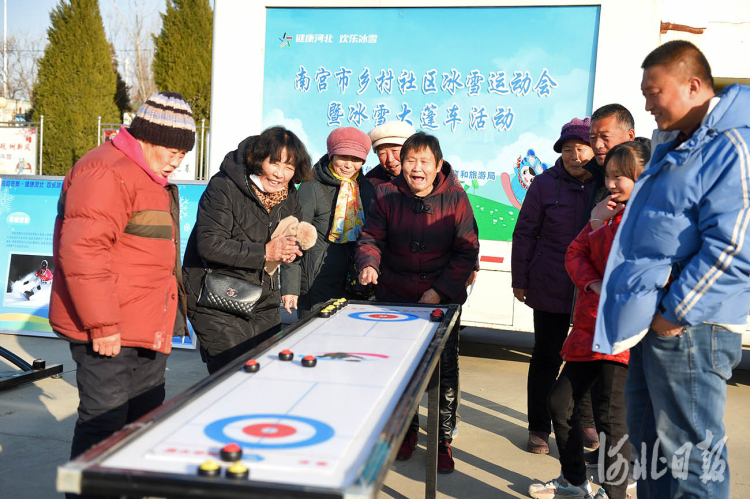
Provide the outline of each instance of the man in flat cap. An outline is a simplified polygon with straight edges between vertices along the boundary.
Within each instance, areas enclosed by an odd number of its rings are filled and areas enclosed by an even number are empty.
[[[400,155],[401,147],[407,138],[414,134],[415,130],[410,124],[400,121],[389,121],[373,129],[369,132],[369,136],[372,142],[372,147],[379,160],[380,164],[374,168],[365,176],[375,188],[382,183],[390,181],[401,173],[401,164]]]

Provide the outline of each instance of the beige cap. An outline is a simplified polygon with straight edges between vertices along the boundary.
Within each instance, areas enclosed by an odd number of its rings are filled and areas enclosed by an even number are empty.
[[[372,142],[373,151],[375,152],[378,145],[385,144],[393,144],[402,145],[406,139],[415,133],[413,126],[403,121],[389,121],[371,130],[368,134]]]

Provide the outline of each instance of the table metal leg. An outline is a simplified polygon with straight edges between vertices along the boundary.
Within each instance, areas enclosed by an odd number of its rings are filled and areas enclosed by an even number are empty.
[[[427,388],[428,398],[427,439],[425,495],[426,499],[436,499],[437,477],[437,463],[438,443],[439,421],[439,398],[440,376],[440,364],[439,360],[434,369]]]

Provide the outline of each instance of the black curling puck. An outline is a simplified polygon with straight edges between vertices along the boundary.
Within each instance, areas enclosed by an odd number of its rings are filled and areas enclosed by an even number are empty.
[[[258,371],[260,367],[260,364],[254,359],[249,359],[244,366],[244,371],[249,373],[253,373]]]
[[[303,367],[315,367],[317,363],[317,359],[313,356],[311,355],[307,355],[309,356],[305,356],[302,360],[301,363]]]
[[[330,317],[330,311],[326,310],[321,310],[319,313],[319,317],[326,318]]]
[[[287,349],[283,349],[278,355],[280,360],[285,361],[290,361],[292,360],[294,356],[293,352]]]
[[[220,451],[220,456],[221,460],[228,462],[232,462],[237,461],[242,458],[242,450],[240,446],[236,443],[229,443],[223,447]]]
[[[434,309],[432,313],[430,315],[430,320],[434,322],[442,322],[442,321],[444,317],[444,313],[442,310],[438,309]]]
[[[241,463],[237,462],[227,468],[225,474],[227,478],[236,479],[243,479],[248,478],[249,474],[249,470],[246,466]]]

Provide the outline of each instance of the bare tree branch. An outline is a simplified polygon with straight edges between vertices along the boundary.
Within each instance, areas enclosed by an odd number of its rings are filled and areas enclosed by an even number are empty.
[[[115,14],[110,16],[110,37],[118,57],[124,78],[130,89],[130,95],[131,101],[136,108],[156,91],[156,87],[151,69],[154,51],[151,35],[160,29],[161,19],[156,10],[147,10],[147,3],[143,0],[128,0],[124,9],[128,12],[123,12],[118,5],[123,6],[124,0],[117,2],[109,0],[111,6]]]
[[[38,65],[38,58],[43,55],[47,37],[34,37],[23,33],[10,36],[7,41],[8,75],[4,74],[4,70],[0,66],[0,78],[8,81],[8,93],[5,97],[13,99],[32,100]],[[0,55],[4,55],[0,47]]]

